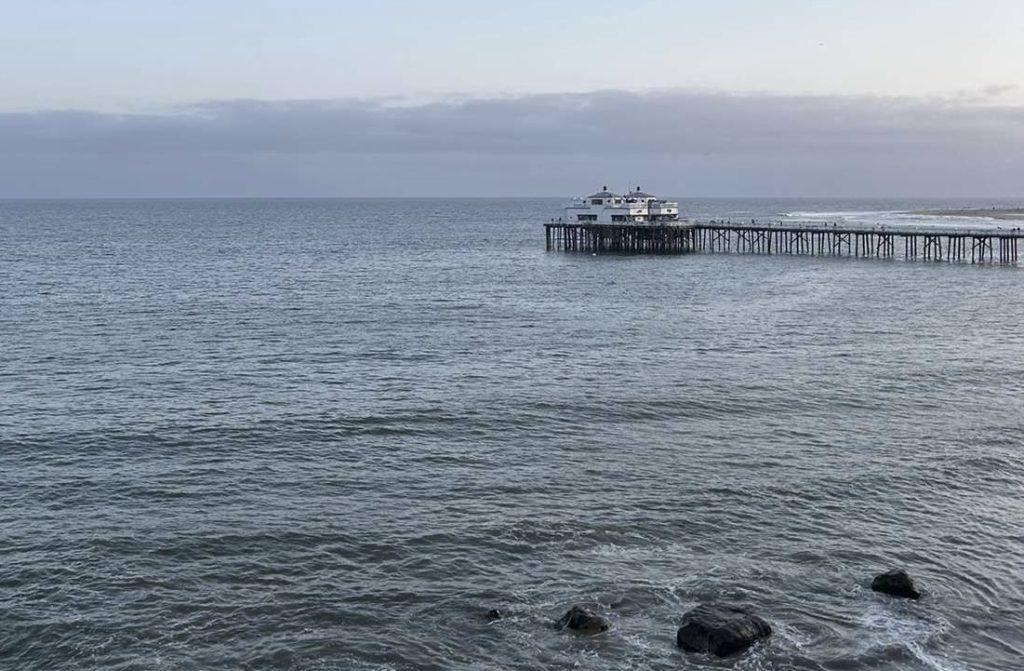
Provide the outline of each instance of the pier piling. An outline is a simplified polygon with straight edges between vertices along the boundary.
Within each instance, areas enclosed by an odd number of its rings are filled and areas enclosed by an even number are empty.
[[[901,227],[867,227],[845,224],[797,223],[737,223],[713,221],[700,223],[626,224],[600,224],[592,222],[550,222],[545,225],[545,244],[548,251],[589,253],[658,254],[713,253],[819,255],[843,257],[889,259],[897,258],[897,249],[901,247],[903,259],[961,263],[968,262],[1018,266],[1020,241],[1024,236],[1022,229],[974,229],[909,226]]]

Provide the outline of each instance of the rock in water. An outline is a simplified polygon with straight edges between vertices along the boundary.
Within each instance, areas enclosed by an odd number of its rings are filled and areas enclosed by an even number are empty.
[[[579,605],[574,605],[559,621],[560,628],[565,629],[569,629],[582,634],[595,634],[608,630],[611,624],[604,618],[594,614]]]
[[[500,620],[504,618],[504,613],[500,609],[494,608],[488,611],[485,616],[488,621],[495,621]]]
[[[677,633],[677,646],[689,652],[703,652],[722,657],[743,651],[755,642],[770,635],[773,630],[767,621],[752,613],[746,606],[718,603],[709,603],[699,605],[684,615],[682,623]]]
[[[898,569],[894,569],[876,576],[871,583],[871,589],[875,591],[902,598],[919,599],[920,595],[909,575],[904,570]]]

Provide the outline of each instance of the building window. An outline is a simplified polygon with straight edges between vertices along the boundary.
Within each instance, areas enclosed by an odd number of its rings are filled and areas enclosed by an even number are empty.
[[[593,214],[579,214],[578,217],[578,221],[597,221],[597,215]]]
[[[601,205],[603,204],[603,200],[601,199],[592,199],[590,204],[597,205]]]
[[[614,222],[622,222],[626,221],[627,217],[624,215],[612,215],[610,219]]]

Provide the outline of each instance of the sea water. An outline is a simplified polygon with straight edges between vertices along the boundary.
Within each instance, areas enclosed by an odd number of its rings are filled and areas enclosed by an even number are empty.
[[[10,669],[903,669],[1013,669],[1024,661],[1024,269],[1002,267],[818,257],[714,255],[635,257],[545,254],[541,223],[561,213],[559,200],[381,200],[9,201],[0,203],[0,665]],[[682,200],[683,212],[699,218],[897,221],[922,208],[972,206],[962,201]],[[725,663],[682,653],[673,644],[679,617],[698,602],[721,599],[749,603],[776,628],[772,639]],[[612,620],[610,632],[585,639],[557,631],[552,624],[573,603],[586,603]],[[871,576],[894,565],[909,569],[925,597],[903,603],[870,591]],[[483,617],[493,607],[506,613],[498,622]]]

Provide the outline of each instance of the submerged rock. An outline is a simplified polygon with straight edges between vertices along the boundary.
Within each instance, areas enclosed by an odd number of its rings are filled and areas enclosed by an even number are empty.
[[[575,604],[571,609],[562,616],[558,623],[560,628],[565,629],[569,629],[582,634],[596,634],[607,630],[611,627],[609,621],[602,617],[594,614],[581,606]]]
[[[494,608],[487,611],[485,616],[488,621],[496,621],[504,618],[504,613],[500,609]]]
[[[919,599],[921,595],[919,591],[915,588],[913,581],[907,573],[901,569],[893,569],[875,577],[871,584],[871,589],[875,591],[902,598]]]
[[[772,634],[772,629],[768,622],[751,612],[746,606],[722,603],[708,603],[699,605],[685,614],[677,634],[677,646],[689,652],[701,652],[708,653],[721,657],[741,652],[757,641]]]

